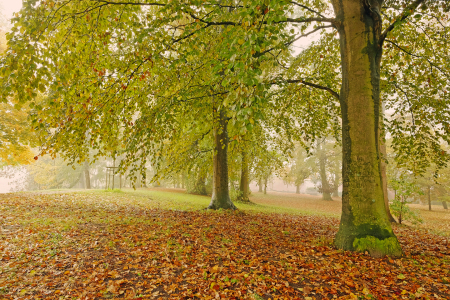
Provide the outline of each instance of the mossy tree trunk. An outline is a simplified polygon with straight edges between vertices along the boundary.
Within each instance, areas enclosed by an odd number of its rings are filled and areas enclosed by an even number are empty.
[[[227,121],[224,109],[221,109],[218,113],[218,118],[217,122],[214,122],[214,138],[215,148],[213,156],[213,182],[212,197],[208,209],[236,209],[236,206],[232,202],[229,195],[228,178],[228,163],[227,158],[228,142]]]
[[[443,208],[447,210],[448,210],[447,202],[446,201],[442,201]]]
[[[249,202],[249,197],[248,199],[249,193],[249,174],[248,157],[247,153],[245,149],[244,148],[241,152],[242,159],[241,170],[241,174],[239,190],[241,194],[240,195],[239,199],[240,201]]]
[[[390,221],[386,212],[382,182],[381,170],[379,117],[380,111],[380,65],[383,48],[379,45],[382,21],[379,13],[383,0],[332,0],[337,20],[336,24],[340,37],[340,43],[342,74],[342,84],[340,94],[340,103],[342,115],[343,173],[342,213],[339,230],[335,239],[335,245],[340,249],[362,251],[368,251],[372,257],[381,257],[386,255],[399,256],[403,254],[401,247],[392,230]]]
[[[259,178],[258,183],[258,192],[263,192],[262,184],[262,180],[263,179]]]

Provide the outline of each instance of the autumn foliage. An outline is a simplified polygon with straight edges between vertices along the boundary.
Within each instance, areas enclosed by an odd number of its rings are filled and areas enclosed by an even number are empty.
[[[345,252],[335,249],[331,244],[338,227],[338,219],[330,217],[251,213],[241,209],[237,212],[160,209],[158,199],[129,193],[35,194],[1,194],[0,207],[2,233],[0,243],[0,299],[105,299],[112,298],[137,299],[448,299],[450,292],[450,254],[448,238],[402,226],[394,229],[406,254],[402,259],[375,259],[363,253]]]

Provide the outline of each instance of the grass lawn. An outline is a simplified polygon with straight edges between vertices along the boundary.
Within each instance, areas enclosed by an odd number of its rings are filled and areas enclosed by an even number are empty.
[[[333,248],[332,241],[338,227],[341,203],[321,201],[319,197],[281,193],[262,194],[254,192],[251,198],[254,204],[237,203],[237,212],[203,210],[209,203],[209,197],[185,194],[182,190],[152,189],[109,191],[97,191],[22,193],[0,195],[0,299],[250,299],[450,299],[450,248],[447,227],[438,225],[448,220],[448,212],[423,212],[425,223],[420,229],[397,225],[395,229],[406,255],[399,259],[374,259],[363,253],[342,252]]]

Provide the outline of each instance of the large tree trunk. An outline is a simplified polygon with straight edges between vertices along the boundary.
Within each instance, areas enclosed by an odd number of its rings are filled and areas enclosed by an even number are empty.
[[[90,177],[89,170],[89,162],[86,160],[84,163],[84,167],[85,183],[85,188],[87,189],[91,189]]]
[[[214,138],[215,148],[213,158],[213,182],[212,197],[208,209],[237,209],[235,205],[232,202],[229,195],[228,180],[228,168],[227,155],[228,141],[227,122],[224,110],[223,109],[218,112],[218,119],[214,127]]]
[[[326,174],[326,162],[327,158],[326,153],[325,154],[323,147],[324,149],[323,144],[318,147],[321,147],[319,157],[319,165],[322,188],[322,199],[328,201],[332,201],[332,199],[330,191],[331,191],[328,180]]]
[[[380,65],[382,50],[378,45],[378,39],[381,33],[381,18],[376,10],[380,11],[382,0],[332,0],[336,16],[339,21],[337,25],[340,37],[342,76],[342,83],[340,95],[340,103],[342,115],[343,173],[342,213],[339,230],[335,239],[335,244],[337,248],[346,250],[367,251],[374,257],[381,257],[386,255],[401,256],[403,252],[399,243],[391,228],[391,224],[386,212],[381,174],[379,141],[380,137],[379,123],[380,97]]]
[[[443,208],[447,210],[448,210],[447,202],[446,201],[442,201]]]
[[[248,159],[247,154],[245,149],[243,149],[241,153],[242,155],[242,159],[241,174],[239,190],[241,194],[239,198],[240,202],[241,201],[249,202],[248,194],[249,196],[249,174]]]
[[[296,186],[296,194],[300,194],[300,186],[298,183]]]
[[[263,179],[259,178],[258,183],[258,192],[263,192],[262,185],[262,180]]]

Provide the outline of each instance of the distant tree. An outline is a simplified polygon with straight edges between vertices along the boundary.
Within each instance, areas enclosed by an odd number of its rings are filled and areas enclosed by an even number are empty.
[[[391,180],[391,186],[396,190],[396,195],[394,200],[390,207],[393,213],[398,219],[398,223],[401,224],[404,220],[412,222],[414,224],[421,223],[423,222],[419,215],[415,212],[410,209],[407,204],[411,202],[411,198],[418,195],[423,194],[419,186],[416,185],[410,176],[404,175],[396,179]]]
[[[315,164],[314,160],[310,157],[308,157],[307,151],[299,145],[297,145],[293,157],[291,166],[288,172],[286,177],[286,181],[295,185],[296,187],[296,193],[299,194],[300,192],[300,187],[304,182],[308,178],[312,175],[315,169]]]

